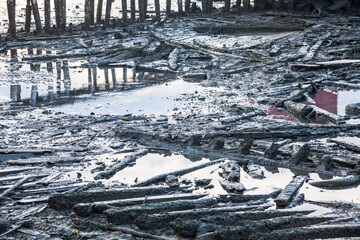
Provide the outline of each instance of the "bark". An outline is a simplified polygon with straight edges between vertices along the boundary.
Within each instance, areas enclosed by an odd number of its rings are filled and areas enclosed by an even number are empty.
[[[280,189],[279,189],[267,194],[250,195],[244,194],[229,194],[230,201],[235,203],[244,202],[261,200],[265,200],[269,198],[275,198],[279,195],[282,190]]]
[[[176,190],[181,190],[185,188],[175,188],[177,189],[166,187],[144,187],[142,188],[129,188],[109,190],[98,191],[94,191],[76,192],[68,194],[55,194],[49,198],[49,207],[59,210],[64,210],[72,208],[75,204],[80,203],[88,203],[100,201],[107,201],[119,199],[123,199],[139,197],[144,197],[150,195],[155,195],[164,194]]]
[[[51,14],[50,4],[50,0],[44,0],[44,10],[45,18],[44,16],[45,20],[45,31],[46,33],[50,33],[51,25],[51,17],[50,12]]]
[[[142,238],[160,240],[170,240],[169,238],[157,236],[147,233],[145,233],[131,229],[126,228],[117,226],[110,226],[98,223],[98,222],[91,221],[90,223],[89,221],[90,226],[95,227],[93,228],[100,229],[114,231],[119,231],[123,233],[130,234],[130,235]]]
[[[16,35],[16,20],[15,5],[15,0],[7,0],[8,19],[9,21],[9,34],[13,37],[17,36]]]
[[[76,214],[82,217],[86,217],[91,215],[93,213],[97,213],[101,214],[106,210],[115,207],[124,207],[136,205],[140,205],[150,203],[166,202],[170,201],[183,200],[198,199],[207,196],[206,194],[179,194],[175,195],[165,195],[145,197],[128,199],[120,200],[107,201],[103,202],[85,203],[81,203],[74,206],[73,209]]]
[[[99,24],[101,23],[102,15],[102,10],[103,0],[98,0],[97,9],[96,19],[96,23]]]
[[[175,211],[209,207],[216,204],[217,200],[214,198],[203,198],[205,199],[193,200],[182,200],[160,203],[145,204],[141,205],[128,207],[118,208],[112,208],[105,211],[104,212],[109,222],[117,224],[126,224],[133,223],[136,218],[143,214],[150,214],[162,212]]]
[[[360,224],[342,224],[340,225],[333,225],[317,226],[297,228],[282,230],[277,230],[270,233],[255,233],[248,238],[251,240],[258,239],[256,240],[271,239],[297,239],[301,240],[312,239],[337,238],[354,237],[360,237]]]
[[[307,178],[308,177],[302,176],[297,176],[293,178],[293,179],[283,190],[277,197],[275,200],[277,206],[280,207],[284,207],[290,204],[293,198],[301,187]]]
[[[229,240],[248,239],[251,234],[256,233],[264,233],[271,232],[278,229],[287,229],[296,227],[300,227],[317,224],[334,219],[330,217],[318,217],[296,216],[286,216],[267,220],[257,221],[246,221],[238,223],[234,226],[227,226],[219,229],[215,231],[215,238],[221,240]]]
[[[30,32],[31,22],[31,9],[32,11],[31,4],[31,0],[27,0],[26,10],[25,17],[25,30],[26,32]]]
[[[281,211],[272,210],[268,211],[261,211],[245,212],[227,213],[220,216],[209,216],[200,218],[190,219],[182,220],[184,219],[179,218],[169,224],[173,228],[177,234],[186,237],[191,237],[196,235],[200,226],[206,224],[208,230],[213,231],[217,229],[222,226],[231,225],[237,222],[247,220],[251,220],[255,221],[265,219],[267,219],[284,216],[289,216],[297,214],[308,214],[313,211]]]
[[[264,207],[260,205],[258,206],[233,206],[229,207],[209,208],[199,209],[180,211],[175,211],[163,213],[155,214],[144,214],[138,217],[135,221],[136,225],[141,229],[147,229],[145,230],[168,228],[170,222],[178,218],[185,219],[193,219],[198,218],[202,216],[213,216],[222,215],[225,213],[243,211],[248,211],[253,210]],[[270,207],[269,205],[265,207]]]
[[[348,177],[334,179],[318,181],[315,181],[309,182],[309,184],[317,187],[324,188],[339,188],[348,186],[355,185],[360,183],[360,176],[346,176]]]
[[[4,197],[5,197],[11,194],[11,193],[22,185],[30,179],[30,178],[32,178],[27,176],[23,178],[16,183],[11,187],[6,190],[0,194],[0,201],[2,201]]]
[[[328,142],[332,142],[344,147],[347,149],[352,150],[350,151],[360,152],[360,146],[353,143],[340,140],[334,139],[328,139]]]

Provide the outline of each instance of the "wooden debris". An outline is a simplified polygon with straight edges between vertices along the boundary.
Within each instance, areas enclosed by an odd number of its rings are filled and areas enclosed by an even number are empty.
[[[150,214],[162,212],[175,211],[192,209],[209,207],[217,203],[217,200],[214,198],[205,198],[197,200],[182,200],[166,202],[159,203],[141,204],[143,205],[134,206],[119,208],[111,208],[103,212],[106,216],[108,221],[113,223],[120,224],[124,224],[131,223],[138,217],[143,214]]]
[[[312,60],[315,56],[317,52],[325,40],[331,36],[331,34],[329,33],[323,36],[317,41],[316,42],[313,46],[311,46],[308,52],[303,59],[304,62]]]
[[[217,164],[225,160],[223,159],[220,159],[216,160],[200,164],[187,168],[171,172],[159,175],[133,185],[133,187],[136,187],[145,186],[165,180],[166,176],[171,175],[177,176],[181,176],[186,174],[197,170],[200,169]]]
[[[33,167],[31,168],[22,168],[8,169],[0,170],[0,176],[7,176],[7,175],[19,173],[31,170],[34,170],[38,168]]]
[[[293,178],[293,179],[283,190],[277,197],[275,200],[277,206],[282,207],[284,207],[290,204],[293,198],[298,191],[301,187],[307,178],[308,177],[302,176],[297,176]]]
[[[332,142],[344,147],[347,149],[357,152],[360,152],[360,146],[353,143],[341,140],[335,139],[329,139],[326,141],[331,142]]]
[[[89,225],[97,229],[99,228],[105,230],[115,231],[119,231],[125,233],[130,234],[133,236],[144,238],[146,238],[158,240],[170,240],[169,238],[158,236],[147,233],[145,233],[131,229],[126,228],[118,226],[112,226],[102,224],[97,222],[91,221],[90,220]]]
[[[265,233],[273,231],[279,229],[285,229],[304,226],[317,224],[328,221],[334,219],[331,217],[316,217],[298,216],[288,216],[258,221],[245,221],[241,222],[234,226],[226,226],[219,229],[215,231],[215,235],[216,239],[226,240],[249,239],[250,235],[257,232],[261,233]]]
[[[352,175],[353,176],[349,176],[341,178],[332,179],[328,180],[314,181],[310,181],[309,184],[317,187],[324,188],[339,188],[349,186],[356,185],[360,183],[360,176],[356,176]]]
[[[93,178],[96,179],[104,179],[104,178],[108,179],[114,175],[119,171],[123,169],[129,165],[131,163],[135,162],[139,157],[144,156],[149,153],[149,150],[147,149],[140,149],[136,151],[132,154],[133,155],[127,156],[122,160],[119,162],[112,165],[105,170],[105,171],[98,174]]]
[[[154,203],[171,201],[182,200],[198,199],[207,196],[207,194],[177,194],[175,195],[167,195],[153,196],[120,200],[106,201],[102,202],[86,203],[81,203],[74,206],[73,209],[76,214],[83,217],[89,216],[93,213],[102,213],[106,210],[115,207],[123,207],[136,205],[140,205],[150,203]]]
[[[305,145],[301,146],[299,150],[290,158],[289,163],[293,165],[297,165],[301,163],[302,162],[306,162],[310,153],[310,148],[308,144],[303,144]]]
[[[76,192],[68,194],[55,194],[49,198],[49,206],[57,210],[63,210],[72,208],[75,204],[80,203],[88,203],[102,201],[140,197],[143,197],[149,195],[157,195],[167,193],[171,191],[185,189],[184,187],[180,187],[175,189],[167,187],[158,187],[127,188],[108,190],[96,191],[92,191]]]
[[[311,107],[301,103],[298,103],[290,101],[285,101],[284,104],[284,108],[294,115],[302,118],[306,118],[308,119],[315,118],[315,113],[313,109]]]
[[[173,211],[164,213],[152,214],[144,214],[138,217],[135,221],[136,225],[141,229],[148,229],[146,230],[154,229],[158,229],[165,228],[169,227],[169,223],[174,220],[178,218],[185,219],[193,219],[198,218],[202,216],[215,216],[222,215],[229,212],[235,212],[255,210],[255,209],[262,208],[264,209],[270,207],[270,205],[242,206],[238,206],[233,206],[228,207],[206,208],[198,209],[179,211]]]
[[[230,201],[235,203],[252,201],[263,200],[270,198],[275,198],[280,194],[282,190],[280,189],[279,189],[267,194],[259,194],[255,195],[251,194],[229,194],[229,197]]]
[[[26,153],[35,154],[41,154],[52,153],[53,151],[54,150],[46,149],[14,149],[9,148],[5,149],[0,149],[0,154],[22,154]]]
[[[25,177],[21,179],[21,180],[16,183],[11,187],[6,190],[0,194],[0,201],[2,201],[4,197],[5,197],[10,194],[19,187],[29,180],[30,178],[29,176],[25,176]]]
[[[360,224],[342,224],[340,225],[326,225],[306,227],[280,230],[273,231],[269,233],[258,233],[252,234],[249,238],[250,240],[259,239],[297,239],[300,235],[304,239],[315,239],[334,238],[338,237],[342,238],[349,237],[360,237]]]
[[[308,214],[313,211],[282,211],[270,210],[268,211],[255,211],[243,212],[227,213],[222,215],[216,216],[205,216],[201,218],[191,219],[183,219],[179,218],[169,224],[174,229],[176,233],[182,236],[189,237],[195,236],[197,233],[199,228],[202,224],[206,223],[209,231],[211,227],[215,230],[222,226],[231,225],[237,222],[248,220],[258,220],[267,219],[284,216],[291,216],[297,214]]]
[[[313,105],[309,105],[316,113],[325,117],[326,119],[335,124],[344,124],[346,123],[344,119],[338,115],[329,112],[323,109]]]

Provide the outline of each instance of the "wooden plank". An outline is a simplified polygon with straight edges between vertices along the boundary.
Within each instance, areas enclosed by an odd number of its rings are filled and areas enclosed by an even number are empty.
[[[276,204],[278,207],[282,207],[286,206],[291,203],[292,199],[301,187],[307,178],[306,176],[297,176],[293,178],[293,179],[283,190],[278,196],[275,200]]]

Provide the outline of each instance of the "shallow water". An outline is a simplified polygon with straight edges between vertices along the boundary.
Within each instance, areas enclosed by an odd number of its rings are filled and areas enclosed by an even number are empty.
[[[174,154],[167,156],[156,154],[149,154],[136,160],[136,165],[126,168],[119,172],[110,179],[112,181],[119,181],[126,184],[134,184],[135,178],[138,182],[148,179],[157,175],[185,168],[210,161],[209,159],[204,158],[195,163],[182,155]],[[279,188],[283,189],[292,179],[297,174],[288,169],[283,168],[265,167],[260,167],[264,172],[265,179],[254,179],[241,168],[241,174],[240,181],[247,189],[243,194],[267,194]],[[305,200],[320,201],[330,201],[360,203],[360,198],[359,194],[360,185],[351,186],[347,188],[331,190],[314,187],[306,181],[298,193],[305,193]],[[227,192],[223,190],[218,181],[221,178],[218,173],[218,165],[213,165],[184,175],[179,179],[190,179],[194,184],[194,179],[212,179],[211,183],[215,187],[205,190],[201,187],[195,191],[202,192],[207,191],[211,195],[224,194]],[[309,181],[317,181],[321,179],[317,173],[309,173]]]
[[[180,111],[188,111],[189,109],[188,105],[192,102],[188,100],[180,100],[181,95],[191,93],[208,91],[209,89],[201,87],[198,83],[191,83],[180,79],[167,83],[163,83],[159,85],[136,89],[124,92],[114,92],[110,94],[99,95],[95,98],[88,98],[81,100],[81,99],[74,102],[53,107],[53,110],[68,113],[74,113],[87,115],[91,113],[100,114],[111,114],[118,115],[129,114],[129,113],[137,115],[141,114],[150,115],[168,115]],[[203,110],[207,110],[205,106]]]

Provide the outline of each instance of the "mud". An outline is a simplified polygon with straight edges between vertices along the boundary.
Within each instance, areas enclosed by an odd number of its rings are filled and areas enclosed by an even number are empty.
[[[1,40],[0,67],[0,187],[1,191],[0,220],[0,238],[13,239],[36,237],[40,239],[57,238],[110,239],[123,233],[138,236],[150,235],[165,238],[212,236],[216,238],[293,239],[335,237],[358,237],[357,215],[359,208],[359,117],[345,109],[359,102],[359,19],[357,10],[332,15],[319,6],[320,15],[276,12],[255,12],[239,14],[234,8],[228,15],[215,11],[212,15],[190,14],[185,17],[167,17],[158,22],[149,20],[142,23],[124,23],[115,17],[108,30],[96,25],[85,31],[76,10],[70,16],[75,20],[71,30],[60,35],[36,35],[19,31],[16,40],[3,35]],[[246,220],[247,229],[233,223]],[[299,217],[296,213],[307,213],[310,217]],[[276,210],[277,206],[290,208],[285,211]],[[23,225],[23,221],[32,221],[33,225]],[[114,227],[106,223],[116,223],[122,226]]]

